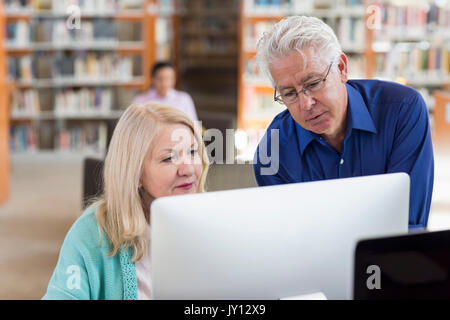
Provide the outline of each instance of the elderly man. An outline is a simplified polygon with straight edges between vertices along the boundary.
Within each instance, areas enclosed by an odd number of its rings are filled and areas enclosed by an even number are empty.
[[[432,195],[434,172],[434,163],[428,112],[422,97],[414,89],[394,83],[375,80],[348,80],[348,61],[332,29],[316,17],[292,16],[282,20],[259,40],[257,57],[260,67],[271,79],[275,89],[274,99],[288,108],[276,116],[268,129],[255,154],[254,169],[256,180],[260,186],[399,172],[409,173],[411,183],[410,196],[409,228],[426,228]],[[271,131],[278,129],[279,153],[277,171],[270,174],[264,173],[268,164],[260,155],[271,154],[273,144]]]

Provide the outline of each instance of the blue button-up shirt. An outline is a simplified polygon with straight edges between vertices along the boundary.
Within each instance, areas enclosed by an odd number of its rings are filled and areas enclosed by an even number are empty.
[[[319,135],[305,129],[298,125],[287,110],[276,116],[259,145],[255,154],[254,169],[256,180],[260,186],[360,176],[399,172],[409,173],[410,179],[410,199],[409,228],[426,228],[431,203],[434,175],[434,161],[428,112],[423,99],[417,91],[409,87],[390,82],[374,80],[349,80],[346,84],[348,98],[347,129],[340,154]],[[272,143],[270,133],[272,129],[279,129],[279,162],[276,167],[276,172],[261,174],[261,169],[266,169],[274,163],[268,163],[267,159],[261,159],[261,154],[273,158],[271,147]]]

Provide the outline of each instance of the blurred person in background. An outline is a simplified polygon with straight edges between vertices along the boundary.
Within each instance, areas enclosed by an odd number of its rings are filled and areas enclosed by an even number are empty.
[[[198,119],[194,103],[190,95],[185,92],[179,91],[174,88],[176,83],[176,73],[174,67],[168,62],[161,61],[154,64],[151,71],[152,87],[147,91],[135,97],[132,103],[140,103],[155,102],[174,107],[179,109],[189,116],[192,121],[198,121]]]

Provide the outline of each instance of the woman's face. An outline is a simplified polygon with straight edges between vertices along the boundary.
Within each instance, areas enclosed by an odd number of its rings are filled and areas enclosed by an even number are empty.
[[[165,196],[195,193],[197,192],[202,171],[202,161],[199,152],[199,145],[190,128],[183,124],[167,124],[163,126],[150,147],[143,164],[143,173],[141,179],[142,186],[152,198],[156,198]]]

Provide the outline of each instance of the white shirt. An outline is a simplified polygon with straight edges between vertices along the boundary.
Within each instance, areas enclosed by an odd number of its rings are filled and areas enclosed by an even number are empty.
[[[176,90],[177,89],[169,89],[165,97],[159,96],[156,89],[152,88],[146,92],[135,97],[132,103],[143,103],[154,102],[159,103],[176,108],[184,112],[193,121],[198,121],[197,115],[193,101],[191,97],[188,93]]]
[[[146,255],[142,261],[136,262],[136,274],[138,290],[138,300],[152,300],[152,292],[151,269],[150,248],[149,244],[149,249]]]

